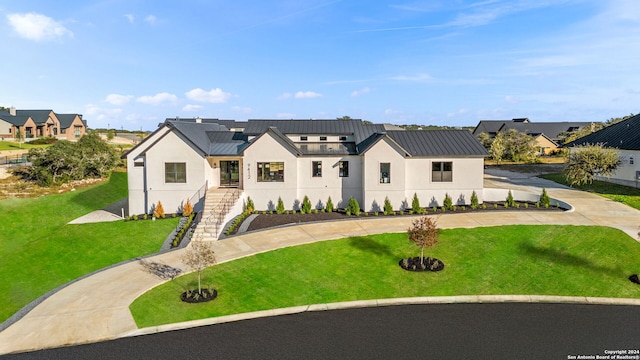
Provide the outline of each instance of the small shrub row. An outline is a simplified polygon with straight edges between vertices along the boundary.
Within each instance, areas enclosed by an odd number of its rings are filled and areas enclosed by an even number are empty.
[[[187,220],[178,231],[172,242],[171,246],[174,248],[180,245],[180,244],[184,238],[191,230],[191,225],[192,225],[195,218],[196,213],[192,213],[188,216]]]
[[[234,220],[227,230],[225,231],[225,235],[230,235],[235,233],[242,222],[252,213],[247,210],[246,210],[238,216]]]

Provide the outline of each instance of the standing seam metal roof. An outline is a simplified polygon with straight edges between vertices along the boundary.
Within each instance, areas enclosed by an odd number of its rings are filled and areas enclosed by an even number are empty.
[[[639,114],[620,122],[612,125],[569,143],[564,146],[565,147],[579,146],[589,144],[596,144],[600,143],[608,147],[624,150],[640,150],[640,114]]]

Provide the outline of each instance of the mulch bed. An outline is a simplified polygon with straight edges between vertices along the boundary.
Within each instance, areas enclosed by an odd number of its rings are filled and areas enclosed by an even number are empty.
[[[411,258],[406,258],[399,261],[399,266],[405,270],[409,271],[422,272],[428,271],[435,272],[443,270],[445,266],[443,262],[438,259],[429,257],[425,257],[421,263],[420,257],[413,257]]]
[[[640,284],[639,274],[638,276],[638,274],[634,274],[630,276],[629,275],[629,280],[634,283],[639,284]]]
[[[181,301],[189,303],[199,303],[211,301],[215,299],[218,295],[217,290],[213,289],[202,289],[202,293],[199,293],[197,289],[193,290],[184,291],[181,295]]]
[[[347,216],[344,211],[324,212],[319,212],[315,214],[302,214],[298,213],[280,214],[263,214],[258,211],[258,216],[253,219],[248,227],[247,231],[255,231],[280,226],[311,222],[335,220],[358,219],[379,218],[392,216],[416,216],[404,211],[402,215],[398,211],[393,215],[385,215],[380,211],[377,216],[373,212],[365,213],[361,213],[359,217],[353,216]],[[493,202],[485,202],[486,209],[479,208],[474,210],[467,206],[462,211],[462,207],[458,206],[455,211],[451,210],[442,213],[440,209],[435,214],[431,208],[427,208],[427,213],[424,215],[446,214],[470,212],[503,211],[553,211],[560,212],[564,209],[553,207],[546,208],[542,207],[536,207],[534,203],[528,203],[528,207],[525,208],[524,202],[516,202],[520,207],[512,207],[505,208],[502,202],[495,203]],[[493,206],[497,203],[497,208]]]

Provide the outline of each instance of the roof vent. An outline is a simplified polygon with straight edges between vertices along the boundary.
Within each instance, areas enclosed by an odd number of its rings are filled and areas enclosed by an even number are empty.
[[[199,117],[198,116],[195,120],[196,123],[202,123],[202,119]]]

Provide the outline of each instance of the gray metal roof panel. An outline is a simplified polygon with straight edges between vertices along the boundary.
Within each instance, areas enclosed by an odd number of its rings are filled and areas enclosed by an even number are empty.
[[[412,156],[476,156],[483,157],[488,155],[486,150],[472,134],[471,132],[464,130],[418,130],[414,131],[387,131],[387,135],[401,146]]]
[[[623,150],[640,150],[640,114],[639,114],[615,124],[606,127],[598,131],[576,140],[565,145],[564,147],[569,147],[590,144],[596,144],[600,143],[606,146]]]
[[[229,131],[226,127],[222,125],[211,123],[196,123],[176,121],[166,121],[165,123],[169,126],[179,131],[205,154],[209,152],[209,148],[210,142],[209,137],[207,134],[208,131]]]

